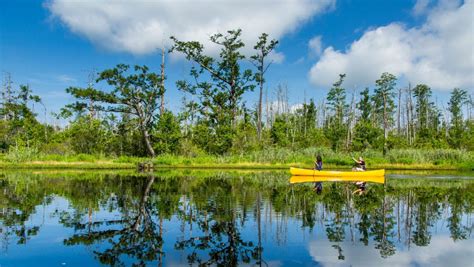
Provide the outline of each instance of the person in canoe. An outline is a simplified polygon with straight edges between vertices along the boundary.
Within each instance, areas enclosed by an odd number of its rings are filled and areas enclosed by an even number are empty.
[[[323,169],[322,157],[319,155],[317,155],[316,160],[314,163],[314,169],[320,171]],[[322,190],[322,182],[316,182],[314,186],[314,190],[315,190],[317,194],[321,194]]]
[[[314,163],[315,165],[314,164],[314,169],[320,171],[323,169],[322,157],[319,155],[317,155],[316,160]]]
[[[361,157],[359,157],[357,161],[355,158],[351,158],[355,161],[355,165],[352,169],[352,171],[366,171],[366,165],[364,159]]]

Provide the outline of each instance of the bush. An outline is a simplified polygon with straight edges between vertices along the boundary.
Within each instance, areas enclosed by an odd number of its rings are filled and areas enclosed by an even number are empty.
[[[35,147],[15,146],[11,146],[8,152],[5,156],[5,158],[7,161],[16,163],[34,160],[38,158],[39,154],[38,149]]]

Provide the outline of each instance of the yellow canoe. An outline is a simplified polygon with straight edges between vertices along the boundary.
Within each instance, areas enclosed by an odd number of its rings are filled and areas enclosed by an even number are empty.
[[[332,171],[318,171],[318,170],[298,168],[290,167],[290,173],[294,176],[307,176],[330,177],[365,177],[384,176],[385,174],[385,169],[370,171],[361,171],[357,172],[357,171],[352,172]]]
[[[298,183],[316,182],[337,181],[349,181],[353,182],[360,181],[378,183],[383,183],[385,182],[385,178],[384,176],[380,176],[352,177],[332,177],[312,176],[293,176],[289,179],[291,184]]]

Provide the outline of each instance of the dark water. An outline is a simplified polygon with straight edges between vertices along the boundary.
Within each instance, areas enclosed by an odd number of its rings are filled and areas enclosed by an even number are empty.
[[[387,185],[371,184],[363,195],[352,194],[356,188],[352,183],[324,183],[322,194],[315,194],[312,184],[288,184],[289,175],[282,172],[266,172],[164,171],[153,174],[78,172],[12,172],[0,173],[0,266],[98,266],[103,265],[126,266],[138,265],[157,266],[218,265],[305,266],[471,266],[474,258],[473,220],[474,200],[474,180],[471,173],[464,174],[440,173],[391,173]]]

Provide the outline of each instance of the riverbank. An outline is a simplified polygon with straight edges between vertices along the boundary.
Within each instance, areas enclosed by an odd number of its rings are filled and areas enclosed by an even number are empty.
[[[367,151],[361,154],[347,153],[339,153],[323,148],[311,148],[298,151],[283,149],[270,149],[239,155],[213,156],[209,155],[192,155],[188,156],[168,155],[160,155],[153,159],[136,157],[108,157],[100,155],[87,155],[83,154],[75,155],[37,155],[26,157],[16,157],[10,154],[0,154],[0,169],[136,169],[139,162],[152,162],[155,168],[207,168],[230,169],[286,169],[293,167],[312,168],[315,155],[323,155],[324,169],[350,169],[353,163],[352,158],[362,155],[367,163],[368,169],[407,170],[459,170],[470,171],[474,170],[474,153],[469,151],[451,150],[393,150],[384,156],[379,151]]]

